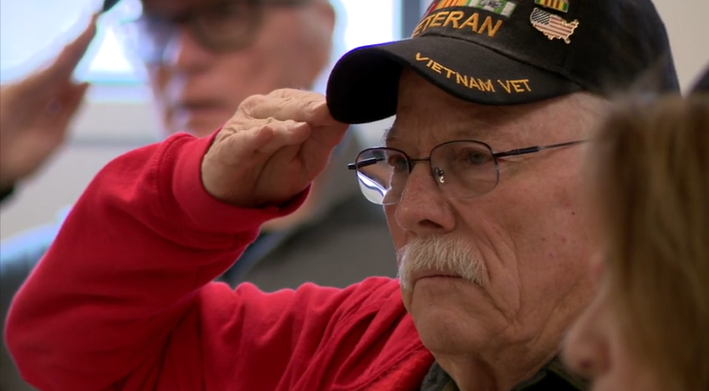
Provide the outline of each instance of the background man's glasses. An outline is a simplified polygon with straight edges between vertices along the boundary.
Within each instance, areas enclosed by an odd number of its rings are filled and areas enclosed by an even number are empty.
[[[263,21],[264,8],[271,6],[295,6],[304,4],[308,0],[226,0],[228,1],[209,2],[198,8],[194,8],[183,14],[169,17],[164,17],[145,13],[135,21],[123,24],[123,31],[129,43],[130,47],[140,59],[147,64],[158,64],[163,61],[165,50],[178,33],[181,26],[186,26],[189,32],[200,46],[213,52],[225,52],[238,50],[248,46],[252,43],[258,34]]]
[[[395,204],[399,202],[409,175],[417,163],[427,161],[430,167],[430,171],[435,181],[446,194],[454,198],[474,198],[492,191],[496,186],[499,180],[498,158],[534,153],[544,150],[580,144],[588,140],[581,140],[549,145],[528,147],[501,152],[494,152],[490,146],[482,142],[469,140],[458,140],[444,143],[434,147],[427,158],[413,159],[404,152],[395,148],[379,147],[365,149],[358,154],[355,162],[348,165],[349,170],[356,170],[360,188],[367,199],[375,204],[386,205]]]

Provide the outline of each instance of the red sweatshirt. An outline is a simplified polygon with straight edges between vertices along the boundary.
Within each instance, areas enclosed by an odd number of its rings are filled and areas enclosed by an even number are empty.
[[[68,217],[52,247],[15,298],[6,329],[7,343],[25,379],[45,391],[138,390],[182,391],[291,390],[393,390],[416,391],[434,359],[419,340],[412,320],[403,307],[396,280],[375,277],[343,290],[308,285],[267,295],[248,283],[232,290],[225,284],[210,282],[232,264],[258,233],[259,226],[267,220],[292,212],[303,201],[304,195],[286,208],[244,209],[229,206],[211,197],[203,188],[200,175],[201,160],[212,140],[178,134],[162,143],[135,150],[109,163],[95,178]]]

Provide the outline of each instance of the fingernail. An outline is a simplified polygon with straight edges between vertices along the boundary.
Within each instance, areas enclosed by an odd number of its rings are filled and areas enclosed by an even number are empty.
[[[287,129],[288,131],[292,131],[297,129],[306,123],[302,122],[292,122],[287,125]]]
[[[327,102],[314,102],[310,101],[306,107],[306,113],[310,115],[314,115],[319,113],[323,110],[323,106],[325,106]]]

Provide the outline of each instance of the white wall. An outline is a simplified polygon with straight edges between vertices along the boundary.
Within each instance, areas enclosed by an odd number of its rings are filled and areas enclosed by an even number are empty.
[[[668,31],[677,69],[682,87],[686,89],[693,83],[697,76],[709,63],[709,23],[707,23],[707,15],[709,15],[709,0],[653,0],[665,23]]]
[[[47,168],[21,186],[11,202],[4,204],[0,213],[0,239],[20,231],[51,220],[58,209],[75,201],[89,181],[102,166],[116,156],[128,150],[153,141],[155,124],[151,109],[148,104],[124,103],[113,103],[102,101],[100,96],[88,105],[76,122],[72,142],[60,152]],[[709,61],[709,24],[705,21],[709,12],[709,0],[656,0],[656,4],[667,25],[682,86],[686,88],[692,83],[696,75]],[[371,135],[383,126],[372,126]],[[93,91],[94,95],[102,95],[102,91]],[[376,134],[372,139],[376,141]]]

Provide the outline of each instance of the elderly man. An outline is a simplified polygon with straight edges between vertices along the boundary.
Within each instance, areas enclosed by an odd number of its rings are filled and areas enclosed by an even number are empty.
[[[228,120],[247,96],[287,87],[310,88],[329,63],[335,17],[332,5],[326,0],[250,1],[144,0],[144,14],[136,21],[125,26],[127,43],[145,64],[163,125],[161,131],[164,137],[183,130],[201,137],[212,133]],[[264,226],[258,239],[246,252],[239,263],[219,278],[234,286],[243,281],[251,281],[265,291],[298,287],[308,280],[330,286],[343,287],[372,275],[396,276],[396,267],[390,261],[395,254],[381,209],[361,198],[357,183],[347,175],[346,164],[360,149],[354,136],[341,143],[329,169],[317,180],[311,195],[299,212]],[[70,76],[95,34],[92,26],[63,51],[52,66],[22,81],[3,87],[0,117],[2,121],[2,159],[0,189],[10,189],[9,185],[35,169],[48,154],[60,145],[88,85],[71,83]],[[12,297],[51,244],[60,226],[58,222],[22,233],[3,242],[0,248],[0,307],[3,323]],[[0,363],[0,391],[20,391],[24,387],[3,344]],[[53,101],[52,111],[44,110]]]
[[[99,174],[68,218],[54,247],[17,296],[8,323],[7,340],[26,379],[46,389],[136,390],[575,390],[584,385],[554,360],[564,331],[590,300],[595,288],[585,264],[593,251],[580,198],[580,153],[604,105],[604,94],[627,89],[642,77],[640,88],[649,92],[676,91],[678,87],[664,26],[648,0],[556,1],[435,1],[410,40],[358,49],[341,58],[330,78],[327,96],[287,89],[247,99],[227,124],[211,138],[197,139],[183,134],[118,158]],[[296,211],[349,124],[380,119],[396,113],[396,124],[386,133],[386,146],[364,150],[351,165],[367,198],[384,206],[399,259],[401,279],[371,278],[342,290],[311,285],[267,294],[246,283],[234,290],[213,281],[256,236],[261,223]]]

